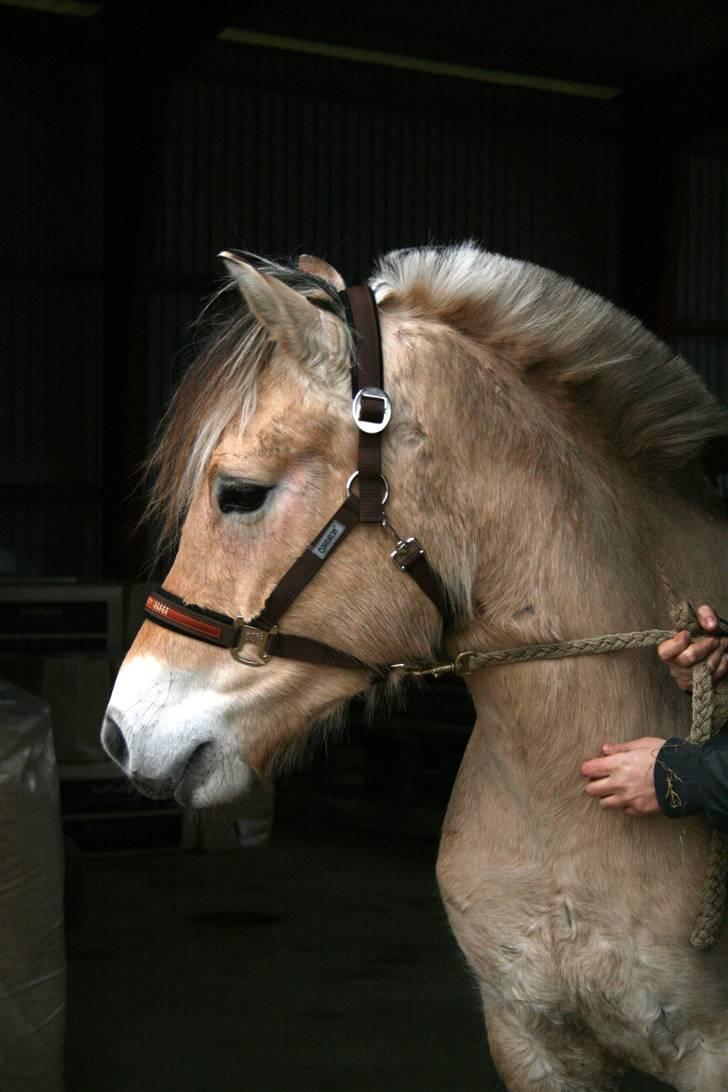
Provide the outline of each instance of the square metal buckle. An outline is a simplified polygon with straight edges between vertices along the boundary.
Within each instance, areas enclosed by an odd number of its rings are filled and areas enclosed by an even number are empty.
[[[406,571],[418,558],[424,555],[424,549],[419,541],[415,537],[411,537],[405,540],[400,540],[397,544],[394,550],[391,551],[390,556],[394,562],[402,571]]]
[[[278,626],[274,626],[269,630],[259,629],[248,624],[241,618],[235,618],[235,624],[238,630],[235,644],[230,649],[231,654],[238,662],[251,666],[262,666],[270,660],[271,654],[268,650],[271,639],[278,633]],[[252,646],[253,657],[243,655],[241,649],[247,646]]]
[[[352,403],[352,415],[358,429],[363,432],[371,434],[382,432],[387,426],[391,418],[392,409],[391,402],[388,396],[382,389],[374,387],[366,387],[357,391]],[[382,404],[382,416],[380,421],[374,422],[364,420],[360,417],[362,397],[379,400]]]

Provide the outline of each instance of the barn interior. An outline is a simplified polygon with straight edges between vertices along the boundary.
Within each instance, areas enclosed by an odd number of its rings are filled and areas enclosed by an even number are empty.
[[[2,379],[0,403],[0,791],[0,1014],[0,1088],[49,1092],[472,1092],[505,1088],[488,1053],[477,990],[448,930],[434,874],[438,833],[474,717],[465,687],[447,678],[413,687],[404,706],[371,719],[355,700],[340,736],[321,742],[269,791],[228,809],[194,812],[137,795],[100,748],[99,727],[116,671],[140,624],[147,589],[165,576],[144,511],[140,470],[171,394],[207,336],[200,314],[223,280],[217,253],[230,247],[286,260],[303,253],[323,256],[353,285],[368,276],[378,255],[399,247],[473,238],[495,251],[552,268],[628,309],[692,364],[714,396],[728,402],[728,124],[725,113],[728,11],[722,0],[605,4],[589,0],[402,6],[374,0],[363,10],[324,0],[313,6],[222,0],[0,0]],[[728,446],[716,442],[706,453],[705,471],[721,497],[728,498]],[[622,1090],[653,1092],[668,1087],[637,1071],[624,1075]],[[30,955],[40,946],[43,977]]]

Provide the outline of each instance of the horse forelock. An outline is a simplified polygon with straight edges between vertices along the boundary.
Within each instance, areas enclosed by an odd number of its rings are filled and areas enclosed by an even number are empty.
[[[272,356],[274,347],[261,323],[244,306],[235,292],[234,312],[211,321],[206,343],[201,353],[185,373],[160,424],[154,446],[144,468],[151,483],[143,519],[156,528],[158,549],[162,551],[175,541],[192,498],[222,434],[233,422],[242,433],[255,410],[260,378]],[[344,307],[334,287],[324,279],[297,267],[246,254],[246,261],[309,298],[313,304],[344,319]],[[215,302],[225,293],[235,291],[233,283],[228,282],[212,297]]]

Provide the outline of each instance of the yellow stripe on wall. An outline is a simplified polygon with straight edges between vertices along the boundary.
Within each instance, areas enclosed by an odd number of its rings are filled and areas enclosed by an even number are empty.
[[[99,12],[101,5],[97,3],[87,2],[87,0],[0,0],[0,6],[7,6],[44,12],[53,14],[83,17],[93,16]]]
[[[227,41],[273,49],[330,57],[338,59],[421,72],[447,77],[501,85],[523,87],[534,90],[609,101],[621,93],[619,88],[540,76],[508,72],[446,62],[441,62],[402,55],[281,36],[230,27],[220,32],[218,38]]]

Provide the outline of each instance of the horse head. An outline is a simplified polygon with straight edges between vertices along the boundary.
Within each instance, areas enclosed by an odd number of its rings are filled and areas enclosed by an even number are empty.
[[[348,480],[357,464],[357,430],[352,419],[352,344],[337,273],[323,262],[305,260],[306,271],[254,265],[226,253],[232,285],[239,289],[244,304],[208,353],[192,367],[178,391],[153,462],[157,474],[150,507],[172,534],[177,520],[181,528],[176,556],[164,584],[174,598],[155,605],[160,623],[186,605],[231,618],[254,619],[281,578],[346,499]],[[327,560],[322,572],[298,594],[281,620],[285,632],[338,649],[352,664],[332,667],[276,657],[236,654],[145,621],[119,672],[102,730],[103,745],[140,791],[153,796],[175,796],[181,803],[202,806],[235,798],[306,737],[308,727],[335,712],[347,698],[369,686],[381,663],[430,657],[440,635],[440,614],[414,584],[403,580],[390,559],[391,543],[382,527],[361,524]],[[386,469],[399,483],[388,512],[402,527],[414,525],[427,540],[429,519],[415,504],[426,476],[416,466],[425,452],[424,430],[398,380],[396,336],[383,322],[388,387],[397,411],[383,440]],[[320,554],[336,542],[338,521],[317,546]],[[401,485],[414,476],[420,479],[412,500]]]

